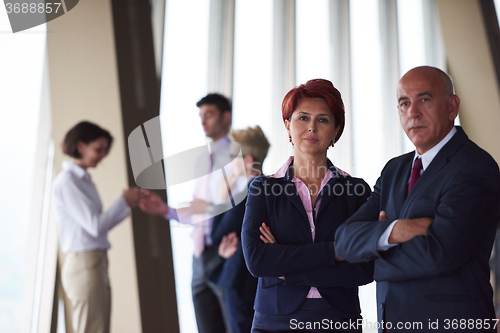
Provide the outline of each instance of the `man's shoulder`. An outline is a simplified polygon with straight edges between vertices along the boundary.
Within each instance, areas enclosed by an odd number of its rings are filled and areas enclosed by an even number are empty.
[[[491,155],[471,140],[460,126],[456,126],[457,132],[441,150],[436,157],[441,156],[446,158],[448,163],[457,165],[464,164],[471,167],[481,167],[498,169],[497,164]]]
[[[399,168],[404,165],[406,165],[411,162],[414,156],[415,153],[416,152],[412,151],[407,153],[391,158],[384,167],[383,172],[385,171],[389,171],[393,172],[395,169]]]
[[[476,143],[469,139],[468,138],[460,148],[458,152],[459,152],[465,157],[478,160],[482,162],[492,163],[496,164],[495,160],[493,158],[489,153],[479,146]]]
[[[438,165],[443,165],[448,174],[453,179],[461,180],[465,177],[470,179],[475,178],[481,179],[486,178],[500,178],[498,165],[491,155],[466,136],[462,129],[442,148],[436,156],[431,164],[438,163]]]
[[[411,151],[395,157],[394,157],[389,160],[387,164],[392,163],[398,163],[405,162],[412,159],[414,157],[415,153],[415,151]]]

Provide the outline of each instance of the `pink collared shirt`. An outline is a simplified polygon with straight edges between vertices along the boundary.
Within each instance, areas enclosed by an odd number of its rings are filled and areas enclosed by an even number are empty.
[[[292,181],[295,185],[300,198],[302,202],[308,218],[311,230],[311,236],[314,243],[315,237],[315,226],[314,222],[313,213],[314,211],[316,217],[319,208],[323,197],[319,197],[316,201],[313,207],[309,190],[307,186],[304,182],[298,178],[294,176],[292,179]],[[283,178],[288,170],[290,163],[295,159],[292,155],[279,170],[274,174],[270,177],[277,178]],[[318,193],[320,193],[324,187],[333,176],[332,170],[328,169],[321,183]],[[322,298],[319,292],[316,287],[311,287],[306,297],[307,298]],[[349,176],[349,174],[337,168],[340,175]]]

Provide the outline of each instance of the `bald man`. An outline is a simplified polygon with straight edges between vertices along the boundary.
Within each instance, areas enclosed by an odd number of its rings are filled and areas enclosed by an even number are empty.
[[[401,124],[406,134],[415,146],[415,151],[392,159],[386,164],[367,203],[337,230],[335,244],[337,254],[351,262],[375,261],[374,278],[377,282],[378,319],[381,332],[417,331],[430,332],[496,332],[496,324],[490,280],[489,260],[499,219],[500,193],[500,176],[498,166],[491,156],[470,140],[460,126],[454,126],[454,120],[458,115],[460,100],[454,93],[452,81],[446,73],[434,67],[417,67],[406,73],[401,79],[397,88],[398,107]]]

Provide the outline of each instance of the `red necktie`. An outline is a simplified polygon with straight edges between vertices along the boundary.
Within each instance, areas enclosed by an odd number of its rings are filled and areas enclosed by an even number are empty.
[[[422,165],[422,161],[420,157],[419,157],[414,161],[412,170],[409,183],[408,188],[407,194],[409,194],[411,190],[419,178],[420,176],[421,171],[423,167]]]

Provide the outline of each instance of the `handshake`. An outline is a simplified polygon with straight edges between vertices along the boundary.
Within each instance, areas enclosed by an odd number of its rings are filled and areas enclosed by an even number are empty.
[[[128,206],[132,208],[138,207],[146,213],[155,215],[164,216],[168,214],[168,206],[161,198],[158,194],[142,188],[134,187],[123,191],[123,196]]]
[[[169,213],[169,208],[166,202],[164,202],[158,194],[149,190],[136,187],[127,189],[123,192],[123,196],[126,201],[128,206],[132,208],[138,207],[145,213],[164,217]],[[212,205],[206,201],[196,198],[186,207],[175,209],[179,217],[186,217],[195,214],[202,214],[208,212]]]
[[[154,192],[136,187],[124,191],[123,196],[126,201],[128,206],[132,208],[139,207],[144,213],[165,217],[169,212],[169,208],[166,202],[164,202],[158,194]],[[175,210],[178,217],[187,217],[193,214],[202,214],[208,212],[211,208],[211,204],[203,200],[195,198],[187,207],[180,208]],[[219,255],[223,258],[229,258],[236,252],[237,248],[238,237],[235,232],[233,232],[223,237],[218,249]]]

